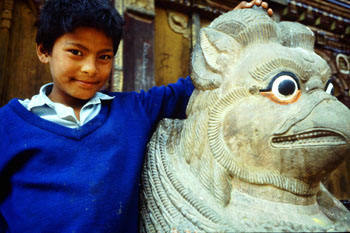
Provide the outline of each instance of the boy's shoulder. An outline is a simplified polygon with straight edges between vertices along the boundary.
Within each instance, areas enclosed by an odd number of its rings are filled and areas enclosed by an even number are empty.
[[[4,122],[6,122],[13,121],[16,115],[22,115],[20,114],[25,108],[20,104],[19,99],[15,98],[13,99],[12,99],[6,104],[5,105],[0,107],[0,124],[4,124]]]
[[[7,114],[15,104],[16,100],[18,103],[18,99],[17,98],[13,98],[15,99],[12,99],[6,104],[2,106],[0,106],[0,120],[2,119],[1,115]]]
[[[15,119],[17,119],[14,109],[16,105],[16,100],[18,103],[18,100],[16,99],[12,99],[5,105],[0,107],[0,135],[2,135],[4,130],[10,125],[14,123]]]

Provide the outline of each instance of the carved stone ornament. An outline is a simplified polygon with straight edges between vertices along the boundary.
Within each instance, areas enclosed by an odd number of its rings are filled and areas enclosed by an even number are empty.
[[[191,34],[190,28],[188,26],[188,19],[183,16],[177,14],[172,12],[168,12],[168,23],[171,29],[176,33],[182,34],[184,38],[189,39]]]
[[[131,8],[137,11],[142,14],[142,13],[152,15],[154,16],[154,10],[155,12],[154,4],[154,0],[125,0],[124,4],[128,7],[126,8]]]
[[[233,232],[290,231],[294,232],[313,231],[350,231],[350,212],[324,188],[320,181],[338,166],[349,155],[350,143],[350,111],[331,94],[326,84],[332,72],[326,62],[313,51],[314,35],[310,29],[298,23],[286,22],[275,23],[264,11],[257,9],[245,9],[228,12],[217,18],[207,28],[203,28],[192,59],[193,72],[192,79],[196,88],[188,104],[186,120],[162,120],[150,142],[142,178],[141,207],[141,232]]]
[[[10,29],[11,25],[12,18],[12,14],[14,2],[13,0],[5,0],[4,3],[4,8],[1,13],[0,24],[0,29],[5,28],[8,30]]]

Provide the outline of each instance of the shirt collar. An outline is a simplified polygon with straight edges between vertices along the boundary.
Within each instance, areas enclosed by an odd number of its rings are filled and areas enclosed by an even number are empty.
[[[38,107],[46,105],[55,110],[57,105],[63,105],[59,103],[56,103],[50,100],[47,95],[51,90],[53,86],[53,83],[47,83],[40,88],[39,94],[32,97],[32,98],[28,104],[28,110],[30,110],[35,107]],[[99,92],[98,92],[82,107],[84,108],[91,105],[100,104],[102,99],[103,100],[111,100],[115,98],[114,96],[110,96],[106,94]]]

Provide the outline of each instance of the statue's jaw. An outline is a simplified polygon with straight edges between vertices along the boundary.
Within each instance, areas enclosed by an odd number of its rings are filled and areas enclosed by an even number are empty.
[[[295,134],[283,135],[275,136],[271,138],[271,143],[272,147],[279,148],[301,147],[324,146],[333,146],[344,145],[347,143],[345,137],[339,133],[332,130],[326,129],[312,129],[314,130],[309,130],[299,133]]]
[[[242,181],[237,178],[233,178],[231,182],[236,191],[244,193],[250,196],[279,203],[286,203],[298,205],[310,205],[316,203],[316,194],[319,190],[319,187],[315,188],[314,194],[310,194],[306,195],[296,194],[287,190],[282,189],[273,185],[267,184],[264,185],[251,183]],[[293,180],[290,181],[293,182]]]

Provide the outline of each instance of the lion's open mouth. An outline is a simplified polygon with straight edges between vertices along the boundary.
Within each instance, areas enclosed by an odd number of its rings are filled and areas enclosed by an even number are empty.
[[[290,135],[273,137],[271,141],[272,142],[272,146],[276,147],[280,147],[303,146],[315,146],[320,145],[318,146],[329,145],[329,146],[336,145],[341,145],[346,144],[346,141],[344,137],[338,133],[332,131],[324,130],[312,130],[314,131],[309,131],[293,135]]]

